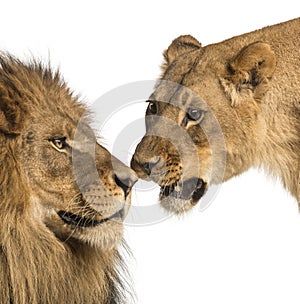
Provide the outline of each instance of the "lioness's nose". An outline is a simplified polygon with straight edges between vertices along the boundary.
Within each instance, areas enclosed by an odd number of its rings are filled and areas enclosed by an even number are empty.
[[[134,170],[138,171],[137,168],[141,169],[146,175],[150,176],[151,173],[154,167],[160,162],[161,158],[157,156],[151,158],[150,160],[144,161],[139,160],[137,156],[135,155],[134,155],[131,162],[131,166]]]

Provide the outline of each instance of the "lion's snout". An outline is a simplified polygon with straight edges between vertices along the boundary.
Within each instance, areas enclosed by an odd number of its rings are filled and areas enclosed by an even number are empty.
[[[119,176],[121,175],[114,174],[114,178],[116,185],[120,187],[123,191],[124,192],[125,200],[130,193],[133,186],[137,180],[137,179],[134,174],[123,176]]]

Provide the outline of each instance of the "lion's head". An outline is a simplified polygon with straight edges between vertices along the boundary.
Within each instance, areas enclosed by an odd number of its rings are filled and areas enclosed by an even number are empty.
[[[2,154],[7,158],[2,160],[2,175],[6,174],[17,173],[11,182],[11,187],[25,187],[24,197],[14,202],[32,213],[32,217],[42,221],[61,239],[76,238],[93,245],[105,248],[114,245],[121,239],[122,223],[130,202],[130,191],[135,179],[133,173],[120,162],[113,158],[105,148],[96,143],[96,139],[92,130],[89,126],[87,112],[83,104],[78,103],[77,98],[73,96],[64,83],[60,81],[58,74],[53,75],[50,70],[44,70],[37,64],[26,66],[12,58],[1,60],[2,70],[0,71],[1,83],[0,91],[1,103],[0,122]],[[9,158],[14,167],[11,172],[5,170],[5,163]],[[26,207],[25,202],[31,203]]]
[[[1,165],[0,184],[0,260],[2,272],[0,276],[1,296],[2,302],[31,303],[70,302],[75,303],[117,303],[114,284],[118,281],[118,276],[114,269],[118,259],[117,245],[122,238],[123,227],[122,223],[130,204],[131,189],[136,179],[134,172],[114,158],[105,148],[98,144],[89,123],[89,116],[84,105],[74,96],[58,73],[37,62],[25,64],[8,55],[1,55],[0,62],[0,160]]]
[[[181,36],[173,41],[164,54],[165,62],[163,66],[163,74],[153,93],[149,98],[146,114],[146,134],[137,147],[131,162],[132,167],[141,178],[154,180],[161,187],[160,200],[165,209],[178,213],[188,210],[197,203],[207,190],[209,185],[218,183],[244,171],[253,165],[257,164],[258,147],[262,145],[266,127],[260,114],[262,102],[269,87],[271,78],[275,69],[275,56],[268,43],[258,42],[246,44],[242,41],[234,44],[226,43],[204,47],[194,38],[190,36]]]

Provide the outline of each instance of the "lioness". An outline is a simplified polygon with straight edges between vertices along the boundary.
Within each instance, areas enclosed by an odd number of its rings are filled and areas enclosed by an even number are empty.
[[[7,54],[1,54],[0,59],[0,238],[0,303],[34,304],[49,303],[123,303],[122,297],[124,290],[117,265],[122,261],[116,247],[122,238],[122,223],[130,203],[131,188],[136,180],[134,172],[112,157],[108,151],[97,143],[89,124],[89,119],[85,106],[72,93],[58,73],[38,62],[24,63]]]
[[[160,200],[165,209],[179,213],[190,209],[204,194],[210,184],[218,184],[253,167],[263,167],[274,176],[279,176],[284,186],[296,199],[300,206],[300,183],[299,178],[300,148],[300,18],[265,28],[204,47],[192,36],[181,36],[174,40],[164,53],[165,62],[162,68],[162,76],[149,100],[149,104],[146,113],[146,134],[138,145],[131,162],[132,167],[140,178],[150,179],[161,185]]]

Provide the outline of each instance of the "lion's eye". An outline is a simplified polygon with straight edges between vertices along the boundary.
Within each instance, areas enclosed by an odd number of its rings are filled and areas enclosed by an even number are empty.
[[[156,103],[152,101],[150,101],[148,107],[147,111],[151,114],[153,115],[157,114],[158,110],[158,107]]]
[[[54,138],[49,140],[56,149],[61,150],[65,149],[66,145],[67,145],[66,141],[66,137],[62,137],[64,138]]]
[[[189,108],[187,111],[187,117],[189,120],[196,121],[200,122],[202,119],[204,115],[204,111],[203,111],[199,109]]]

